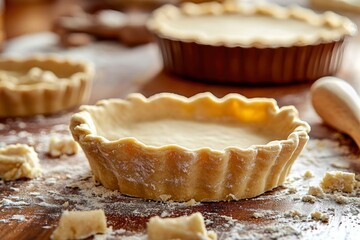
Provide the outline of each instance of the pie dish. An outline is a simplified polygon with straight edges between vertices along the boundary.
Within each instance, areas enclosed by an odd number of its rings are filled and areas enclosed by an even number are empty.
[[[296,6],[286,7],[268,3],[257,3],[249,4],[232,1],[226,1],[223,3],[213,2],[196,4],[192,3],[185,3],[179,7],[168,5],[163,6],[154,12],[147,25],[154,34],[162,53],[165,70],[182,76],[199,80],[221,83],[266,84],[279,84],[299,82],[311,82],[323,76],[335,74],[339,68],[342,60],[343,53],[348,37],[354,35],[357,30],[355,24],[345,17],[329,12],[318,14],[308,9]]]
[[[0,117],[21,116],[29,116],[39,114],[52,114],[78,105],[86,101],[89,96],[94,70],[90,63],[83,61],[72,61],[65,58],[63,59],[53,55],[49,56],[35,56],[24,59],[16,58],[4,58],[0,59]]]
[[[223,201],[255,197],[282,184],[290,170],[293,163],[308,140],[309,125],[298,118],[297,110],[292,106],[278,108],[275,100],[263,98],[248,99],[238,94],[231,94],[219,99],[209,93],[201,93],[190,98],[168,93],[161,93],[148,98],[140,94],[131,94],[126,100],[114,99],[100,101],[94,106],[82,106],[80,112],[73,115],[70,124],[72,135],[84,150],[96,180],[108,188],[117,190],[126,195],[156,200],[187,201],[193,199],[197,201]]]
[[[357,13],[360,13],[360,1],[354,0],[310,0],[311,5],[315,7],[326,9],[329,9],[337,11],[349,11]]]

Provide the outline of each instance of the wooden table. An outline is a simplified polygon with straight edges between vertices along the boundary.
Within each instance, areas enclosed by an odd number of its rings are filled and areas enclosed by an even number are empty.
[[[161,60],[156,44],[151,44],[130,49],[112,43],[102,43],[80,49],[64,50],[58,48],[52,35],[40,34],[12,40],[5,51],[6,54],[29,54],[34,51],[46,52],[53,51],[74,56],[83,55],[96,62],[97,72],[89,105],[103,98],[124,97],[131,92],[139,92],[147,96],[162,92],[172,92],[188,96],[201,92],[208,91],[220,97],[232,92],[239,93],[249,97],[274,97],[280,105],[296,105],[302,119],[308,121],[312,128],[310,135],[312,139],[295,164],[285,185],[256,198],[231,202],[203,203],[190,206],[185,203],[161,203],[122,196],[94,184],[91,179],[91,173],[83,153],[63,159],[52,159],[46,154],[48,141],[51,136],[69,136],[67,125],[72,111],[45,117],[1,119],[0,144],[6,144],[22,142],[33,145],[39,154],[44,175],[38,179],[28,181],[24,180],[0,183],[0,239],[48,239],[57,224],[61,212],[67,209],[85,210],[103,208],[106,214],[108,223],[113,229],[113,233],[107,233],[107,239],[120,239],[127,236],[143,238],[146,231],[146,223],[152,215],[179,216],[199,211],[205,216],[207,228],[217,231],[219,239],[357,239],[360,228],[360,191],[349,197],[350,204],[337,204],[331,195],[312,203],[304,202],[300,199],[306,194],[309,185],[318,185],[324,173],[329,170],[340,170],[360,173],[360,162],[357,158],[359,151],[352,140],[323,125],[321,120],[315,113],[310,103],[309,90],[310,84],[281,86],[277,87],[251,87],[214,85],[195,82],[170,75],[161,71]],[[352,41],[339,76],[347,79],[359,91],[360,68],[356,65],[360,57],[360,40],[357,36]],[[328,223],[312,220],[310,214],[315,211],[325,212],[330,218]],[[299,218],[287,217],[290,210],[297,210],[303,215]],[[306,170],[312,171],[314,177],[307,179],[303,177]],[[8,28],[16,20],[7,15]],[[290,193],[288,188],[297,188],[297,193]],[[9,36],[13,37],[19,34],[10,30]],[[41,30],[46,30],[49,26],[42,26]],[[43,14],[44,19],[48,19],[48,14]],[[354,17],[357,22],[360,18]]]

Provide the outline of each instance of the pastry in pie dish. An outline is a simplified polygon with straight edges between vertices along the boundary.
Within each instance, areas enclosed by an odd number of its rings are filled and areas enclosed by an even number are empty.
[[[296,6],[284,7],[268,3],[256,3],[250,4],[227,1],[223,3],[212,2],[198,4],[186,3],[178,7],[170,5],[165,5],[154,12],[148,23],[148,28],[154,33],[162,53],[165,70],[183,76],[199,80],[223,83],[232,83],[255,84],[259,83],[278,84],[301,82],[310,82],[326,75],[333,75],[339,69],[347,39],[356,33],[356,25],[348,19],[334,13],[329,12],[318,14],[308,9]]]
[[[0,59],[0,117],[21,116],[29,116],[39,114],[52,114],[78,105],[86,101],[89,95],[94,71],[90,63],[83,61],[72,61],[67,59],[63,59],[53,56],[37,56],[24,59],[12,58],[4,58]]]
[[[161,93],[148,98],[140,94],[131,94],[126,100],[116,99],[104,100],[93,106],[81,106],[81,111],[72,116],[70,126],[73,137],[79,143],[86,155],[96,179],[107,188],[119,190],[122,194],[156,200],[164,200],[185,201],[193,199],[197,201],[223,201],[255,197],[282,184],[290,170],[292,165],[308,139],[309,125],[298,118],[297,110],[292,106],[278,108],[275,100],[264,98],[248,99],[238,94],[231,94],[219,99],[208,93],[201,93],[190,98],[168,93]]]

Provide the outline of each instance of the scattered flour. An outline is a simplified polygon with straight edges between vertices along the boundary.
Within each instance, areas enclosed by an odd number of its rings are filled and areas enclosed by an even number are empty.
[[[9,219],[12,220],[21,221],[25,221],[25,216],[23,215],[14,215]]]
[[[168,202],[164,203],[123,196],[117,191],[112,191],[94,182],[89,166],[82,152],[70,157],[64,161],[60,159],[50,159],[46,155],[49,140],[52,135],[61,138],[70,136],[68,126],[62,123],[70,115],[65,115],[62,120],[54,119],[50,121],[49,125],[53,124],[51,129],[34,134],[21,128],[19,121],[11,122],[14,136],[7,135],[2,141],[9,143],[23,142],[27,143],[31,142],[38,151],[43,169],[43,174],[42,178],[21,182],[0,182],[0,188],[9,190],[5,197],[0,190],[1,208],[7,216],[0,220],[0,224],[6,224],[10,221],[27,221],[34,220],[26,215],[15,214],[10,210],[17,209],[36,209],[36,215],[49,214],[50,219],[58,219],[63,210],[83,210],[104,209],[105,213],[112,216],[108,220],[108,224],[118,227],[102,235],[95,236],[96,240],[107,239],[146,239],[145,231],[147,218],[157,215],[164,217],[174,217],[182,215],[188,215],[195,211],[203,211],[207,228],[220,233],[221,239],[295,239],[300,238],[304,229],[311,229],[315,232],[318,221],[327,222],[331,225],[332,218],[345,216],[353,220],[356,224],[360,224],[358,217],[360,211],[359,188],[355,188],[354,193],[325,193],[320,191],[318,187],[322,177],[328,170],[337,170],[342,161],[349,158],[350,151],[348,147],[339,145],[338,141],[324,140],[311,140],[304,151],[296,162],[290,175],[284,184],[285,188],[277,188],[269,194],[265,194],[253,199],[218,204],[210,203],[200,203],[193,200],[184,203]],[[257,209],[250,209],[247,215],[241,216],[231,216],[232,212],[224,209],[224,214],[220,213],[222,208],[226,206],[243,208],[244,204],[249,204]],[[48,122],[48,118],[41,116],[26,124],[26,128],[30,128],[36,121]],[[52,229],[56,228],[56,223],[38,223],[43,229]],[[296,203],[296,210],[280,207],[290,203]],[[314,207],[323,215],[319,216],[309,207]],[[320,209],[321,203],[326,203],[330,208]],[[336,166],[330,165],[335,161],[334,154],[339,162]],[[122,224],[115,221],[116,217],[123,219]],[[302,202],[304,199],[313,203],[312,205]],[[138,229],[137,234],[129,230],[134,228]],[[172,196],[163,196],[166,200]],[[334,159],[329,162],[327,158]]]

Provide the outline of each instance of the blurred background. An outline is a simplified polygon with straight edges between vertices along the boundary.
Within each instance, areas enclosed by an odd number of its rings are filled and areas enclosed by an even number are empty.
[[[87,13],[93,14],[101,10],[106,9],[118,10],[124,13],[134,12],[149,13],[154,9],[165,3],[169,3],[178,4],[187,0],[107,0],[103,1],[99,0],[0,0],[2,14],[0,23],[3,27],[4,36],[1,38],[10,39],[25,34],[45,31],[54,30],[54,26],[59,20],[59,16],[71,16],[78,15],[83,11]],[[296,0],[289,1],[287,0],[271,1],[286,4],[290,4],[294,3],[301,4],[308,1]],[[192,0],[192,2],[203,2],[207,0]],[[114,18],[119,17],[114,14],[107,18]],[[136,19],[133,21],[142,21]],[[138,19],[141,17],[135,17]]]

